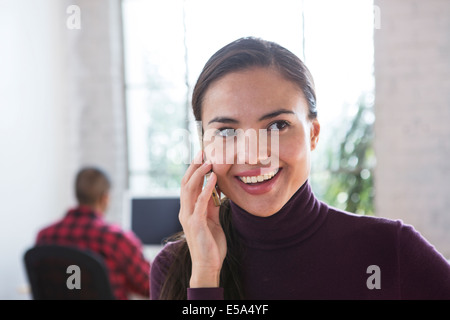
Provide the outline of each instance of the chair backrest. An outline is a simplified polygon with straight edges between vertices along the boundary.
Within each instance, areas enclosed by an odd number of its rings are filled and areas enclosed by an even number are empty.
[[[98,254],[91,251],[79,249],[75,247],[54,245],[38,245],[27,250],[24,255],[24,261],[29,282],[34,300],[110,300],[114,298],[109,278],[107,269],[102,257]]]

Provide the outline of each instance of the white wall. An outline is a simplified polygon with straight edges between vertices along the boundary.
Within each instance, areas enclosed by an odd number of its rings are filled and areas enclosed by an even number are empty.
[[[126,141],[120,13],[120,0],[0,0],[0,213],[0,250],[1,254],[0,273],[0,299],[30,299],[30,294],[22,291],[28,286],[22,258],[25,250],[33,245],[37,232],[44,226],[63,216],[69,207],[75,204],[73,192],[73,178],[81,165],[99,165],[110,173],[113,184],[111,204],[105,219],[119,223],[122,219],[122,202],[127,183]],[[77,5],[81,10],[81,29],[69,29],[66,23],[71,14],[66,11],[69,5]]]
[[[66,84],[68,89],[66,97],[67,115],[70,119],[70,150],[75,150],[73,159],[79,166],[90,165],[100,166],[108,172],[112,181],[111,200],[110,205],[106,218],[112,222],[122,221],[123,193],[127,186],[128,182],[125,105],[122,50],[121,0],[57,0],[66,4],[61,10],[59,18],[63,21],[61,48],[66,48],[64,73]],[[65,28],[65,20],[71,15],[66,13],[66,6],[77,5],[80,11],[80,29],[71,29]]]
[[[0,299],[28,299],[29,295],[22,292],[27,283],[22,260],[25,249],[31,246],[39,228],[60,216],[67,206],[72,204],[73,199],[70,189],[72,174],[69,169],[71,153],[67,146],[67,120],[64,99],[63,66],[60,43],[59,32],[66,22],[62,19],[60,27],[56,18],[60,11],[55,0],[26,1],[22,0],[0,0],[0,151],[0,200],[1,214],[0,233],[1,237],[0,246],[1,257],[0,270]]]
[[[381,14],[381,28],[375,31],[375,57],[376,99],[375,143],[377,159],[377,166],[375,174],[376,200],[376,213],[380,215],[402,220],[413,225],[445,256],[450,259],[450,125],[450,1],[446,0],[375,0]]]

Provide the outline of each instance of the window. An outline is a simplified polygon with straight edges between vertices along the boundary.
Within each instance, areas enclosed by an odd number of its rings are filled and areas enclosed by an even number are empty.
[[[342,169],[336,163],[339,153],[340,144],[349,134],[347,128],[351,128],[362,102],[368,106],[360,117],[366,125],[372,123],[370,108],[373,101],[373,1],[349,0],[345,1],[281,0],[232,0],[224,1],[206,0],[182,1],[123,0],[123,9],[128,130],[130,191],[139,193],[160,192],[178,192],[180,181],[189,162],[198,149],[198,140],[190,106],[190,98],[194,84],[206,60],[220,47],[242,36],[257,36],[280,43],[302,58],[313,74],[317,88],[319,115],[322,129],[319,147],[315,152],[311,178],[318,196],[326,199],[330,203],[341,207],[348,199],[359,200],[352,194],[348,194],[344,202],[347,175],[342,176],[344,183],[337,183],[339,192],[334,194],[328,191],[337,189],[328,184],[331,175]],[[365,181],[370,183],[370,164],[356,161],[356,166],[346,168],[347,173],[356,168]],[[347,164],[355,164],[353,151],[361,139],[354,136],[345,143],[350,154]]]

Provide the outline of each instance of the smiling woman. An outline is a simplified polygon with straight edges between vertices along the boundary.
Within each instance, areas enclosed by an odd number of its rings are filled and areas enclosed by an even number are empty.
[[[279,167],[260,167],[260,163],[266,159],[259,159],[258,155],[252,156],[249,151],[242,157],[247,160],[245,164],[237,165],[237,161],[230,164],[218,165],[212,158],[213,170],[217,175],[220,188],[226,195],[233,199],[235,203],[258,216],[268,216],[279,210],[303,183],[309,174],[310,166],[309,152],[303,149],[314,149],[319,136],[320,126],[313,113],[311,113],[300,86],[282,76],[278,70],[281,66],[271,66],[272,62],[268,59],[267,66],[252,66],[245,70],[229,73],[210,85],[203,99],[201,116],[203,121],[207,124],[205,129],[225,130],[223,125],[229,126],[233,129],[252,130],[269,130],[276,126],[278,133],[278,154],[268,153],[273,157],[278,158]],[[257,177],[263,168],[267,173],[276,172],[276,176],[271,179],[255,185],[246,183],[236,178],[244,176]],[[233,119],[232,124],[228,121],[209,121],[215,118],[224,119]],[[264,55],[267,48],[262,47],[256,51]],[[249,158],[257,159],[255,166],[250,163]],[[279,111],[279,106],[284,106],[284,112]],[[252,45],[252,40],[242,39],[243,42],[248,41]],[[257,197],[263,193],[265,197]],[[249,150],[256,149],[249,146]]]
[[[373,28],[372,1],[350,0],[341,1],[325,0],[249,0],[243,1],[235,0],[221,1],[199,0],[195,1],[173,0],[167,3],[143,0],[122,0],[123,6],[127,111],[127,132],[129,151],[129,178],[130,190],[134,193],[179,192],[179,182],[197,147],[196,139],[185,139],[173,133],[181,129],[195,137],[195,126],[190,109],[190,101],[193,88],[206,60],[219,48],[237,38],[250,35],[272,40],[282,45],[303,59],[314,74],[321,114],[320,122],[323,127],[320,147],[313,153],[314,163],[311,181],[320,199],[335,200],[326,191],[336,185],[329,175],[328,150],[341,140],[342,130],[349,121],[346,117],[344,105],[353,105],[362,92],[373,92],[373,49],[372,38]],[[370,205],[371,197],[361,197],[358,207],[367,198]],[[372,179],[367,179],[366,183],[370,188]],[[374,211],[364,208],[366,214]],[[332,205],[340,205],[333,201]]]
[[[156,299],[433,299],[450,298],[450,264],[412,226],[379,217],[359,216],[333,208],[316,198],[309,183],[312,153],[318,142],[320,127],[317,117],[313,80],[304,63],[290,51],[275,43],[256,38],[241,38],[226,45],[209,59],[199,77],[193,93],[193,109],[196,120],[203,123],[203,129],[219,133],[218,139],[225,139],[220,133],[239,130],[270,131],[275,127],[278,134],[277,166],[263,164],[263,159],[256,155],[256,163],[249,163],[251,147],[244,148],[244,163],[238,163],[238,149],[233,154],[235,162],[229,163],[217,162],[213,156],[204,163],[195,159],[186,171],[181,183],[181,207],[179,216],[184,232],[167,244],[154,260],[151,275],[151,298]],[[210,195],[216,185],[225,196],[225,201],[217,208]],[[205,174],[210,174],[207,184],[202,186]],[[273,149],[269,147],[267,153],[273,156]]]

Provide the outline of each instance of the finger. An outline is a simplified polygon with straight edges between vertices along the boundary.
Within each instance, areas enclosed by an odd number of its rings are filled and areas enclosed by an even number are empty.
[[[180,195],[182,198],[185,197],[196,199],[202,188],[203,187],[204,177],[212,168],[211,161],[207,161],[201,165],[197,165],[193,163],[189,168],[189,172],[184,175],[182,182]]]
[[[201,166],[203,162],[202,159],[203,155],[203,151],[199,151],[187,169],[182,179],[181,184],[183,185],[187,183],[194,172]]]
[[[191,176],[188,182],[188,185],[191,184],[195,186],[201,185],[199,186],[203,187],[203,185],[204,179],[206,174],[212,171],[212,164],[210,160],[208,160],[202,164]]]
[[[198,200],[198,198],[202,191],[204,179],[205,175],[212,170],[212,165],[208,160],[194,172],[188,182],[182,186],[180,193],[181,208],[180,213],[180,219],[184,219],[191,215],[195,209],[195,205]]]
[[[189,220],[190,222],[197,221],[194,225],[203,220],[199,225],[205,224],[207,216],[206,211],[209,201],[212,201],[212,191],[216,183],[217,179],[214,173],[211,173],[211,175],[207,182],[205,186],[198,196],[199,197],[195,196],[194,204],[191,211],[189,204],[187,207],[183,206],[183,202],[182,202],[179,214],[179,219],[186,233],[187,231],[184,226],[189,224]],[[193,197],[187,197],[184,202],[189,203],[191,199],[194,199]],[[190,219],[194,216],[194,220]]]
[[[201,191],[203,187],[205,175],[212,170],[212,165],[210,161],[207,161],[198,168],[191,176],[188,182],[183,185],[181,189],[182,196],[186,196],[190,198],[196,199]]]
[[[212,192],[216,184],[217,180],[217,176],[212,172],[208,180],[208,181],[200,194],[197,199],[197,201],[195,207],[194,214],[200,215],[204,215],[207,210],[209,201],[213,201],[212,196]]]

